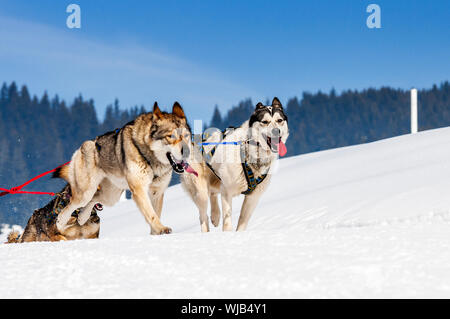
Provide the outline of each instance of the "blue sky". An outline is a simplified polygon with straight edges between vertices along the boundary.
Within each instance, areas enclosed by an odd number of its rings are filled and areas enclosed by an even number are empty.
[[[57,94],[69,102],[81,92],[85,98],[94,98],[100,117],[107,105],[117,97],[123,107],[144,104],[148,107],[156,100],[168,108],[176,99],[182,103],[191,119],[209,120],[215,103],[224,111],[244,98],[249,97],[256,101],[278,96],[282,102],[305,91],[356,89],[386,85],[403,88],[432,86],[450,78],[450,0],[331,1],[274,1],[171,1],[39,0],[0,0],[0,81],[26,83],[32,93],[40,95],[46,90],[52,95]],[[82,12],[82,28],[78,30],[66,28],[66,6],[71,3],[80,4]],[[368,29],[366,7],[374,2],[381,7],[381,29]]]

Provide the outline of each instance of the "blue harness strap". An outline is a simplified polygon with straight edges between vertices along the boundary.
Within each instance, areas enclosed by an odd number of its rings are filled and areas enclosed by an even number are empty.
[[[225,145],[239,145],[242,143],[239,141],[237,142],[202,142],[197,144],[204,146],[212,145],[216,145],[216,146],[220,144]]]
[[[200,145],[202,154],[206,164],[208,167],[214,174],[220,181],[221,179],[219,175],[218,175],[212,167],[210,163],[215,153],[217,146],[221,144],[226,145],[239,145],[243,144],[239,141],[235,142],[224,142],[223,140],[226,136],[228,132],[228,129],[232,128],[233,129],[235,127],[230,127],[221,132],[223,137],[221,142],[206,142],[210,135],[206,134],[203,138],[201,143],[197,144]],[[214,145],[214,146],[208,153],[205,149],[204,146],[208,146],[209,145]]]

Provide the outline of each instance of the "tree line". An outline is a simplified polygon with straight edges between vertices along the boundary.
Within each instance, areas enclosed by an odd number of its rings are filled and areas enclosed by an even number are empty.
[[[290,98],[284,106],[285,111],[288,117],[290,134],[287,144],[288,148],[288,156],[296,155],[339,147],[364,143],[409,133],[410,129],[410,91],[385,87],[378,89],[371,88],[360,91],[354,90],[348,90],[338,94],[333,89],[328,93],[319,92],[315,93],[304,92],[301,98],[295,97]],[[423,89],[418,91],[419,123],[419,130],[424,130],[442,127],[450,126],[450,85],[447,80],[439,85],[433,85],[431,89]],[[258,101],[247,99],[242,101],[223,116],[216,105],[209,126],[223,129],[230,125],[236,126],[248,119]],[[270,101],[265,101],[267,106]]]
[[[41,98],[31,96],[26,86],[19,88],[14,82],[9,85],[3,83],[0,93],[0,187],[9,188],[19,185],[39,174],[69,161],[74,151],[85,141],[124,125],[145,111],[144,107],[133,107],[127,110],[120,109],[118,100],[107,106],[103,122],[98,119],[93,100],[85,100],[81,95],[74,99],[73,103],[68,105],[57,96],[50,99],[46,92]],[[34,209],[41,207],[49,201],[49,196],[24,195],[17,194],[0,197],[0,223],[25,225]],[[60,180],[54,180],[46,177],[27,186],[26,190],[49,192],[59,191],[65,183]]]
[[[80,94],[70,105],[56,96],[50,99],[46,93],[41,97],[31,96],[26,86],[19,88],[14,82],[8,85],[4,83],[0,91],[0,187],[8,188],[19,185],[38,174],[68,161],[74,151],[84,141],[122,126],[147,110],[144,106],[121,109],[118,100],[107,107],[103,122],[98,119],[93,100],[85,100]],[[337,94],[334,89],[328,93],[320,92],[314,93],[304,92],[300,98],[294,97],[288,99],[284,106],[289,120],[290,136],[287,143],[289,156],[339,147],[369,142],[408,133],[410,128],[410,92],[406,90],[383,87],[378,89],[348,90]],[[450,126],[450,85],[448,81],[419,91],[419,129],[423,130],[441,127]],[[49,200],[49,196],[15,195],[0,197],[0,223],[25,225],[33,210],[44,205]],[[215,106],[212,118],[208,126],[223,129],[229,126],[238,126],[248,119],[258,101],[244,99],[222,115],[218,106]],[[58,191],[63,185],[62,181],[45,178],[32,184],[26,189],[50,192]]]

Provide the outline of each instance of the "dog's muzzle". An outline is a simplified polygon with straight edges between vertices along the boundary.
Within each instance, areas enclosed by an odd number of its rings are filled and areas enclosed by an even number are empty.
[[[170,152],[169,151],[166,155],[172,168],[175,173],[179,174],[183,174],[185,171],[189,173],[193,174],[198,177],[198,173],[186,162],[183,160],[180,161],[176,160]]]
[[[274,136],[266,136],[266,141],[268,145],[273,153],[277,153],[281,156],[285,156],[287,152],[287,149],[280,136],[279,135],[279,129],[276,135],[275,133]]]
[[[184,173],[184,168],[182,164],[182,161],[177,161],[169,151],[166,155],[168,159],[170,164],[171,164],[172,168],[175,173],[180,174]]]

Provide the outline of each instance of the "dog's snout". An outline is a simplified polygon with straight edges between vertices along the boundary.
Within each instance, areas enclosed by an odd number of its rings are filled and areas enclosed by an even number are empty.
[[[272,129],[272,136],[276,136],[279,137],[281,134],[281,130],[279,128],[276,128]]]

